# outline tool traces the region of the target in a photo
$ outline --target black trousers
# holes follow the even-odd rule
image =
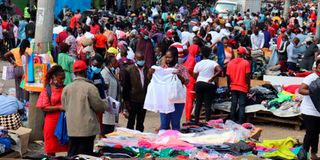
[[[306,129],[306,132],[303,143],[303,147],[305,151],[309,152],[311,146],[311,153],[317,153],[318,151],[319,136],[320,130],[319,123],[320,125],[320,117],[318,117],[306,115],[303,114],[302,116],[304,125]]]
[[[144,123],[146,112],[146,110],[142,108],[144,104],[142,103],[138,103],[130,102],[131,109],[128,111],[129,113],[128,121],[127,126],[128,129],[134,129],[135,124],[136,126],[136,128],[135,129],[140,131],[143,132],[144,130]]]
[[[241,124],[245,122],[245,112],[246,102],[247,94],[245,92],[237,91],[231,91],[232,98],[231,99],[232,104],[231,107],[230,119],[233,121],[238,123]]]
[[[69,144],[68,157],[71,157],[79,154],[92,155],[93,155],[94,141],[96,136],[92,136],[88,137],[69,137]]]
[[[102,135],[104,135],[114,132],[115,128],[115,125],[109,125],[103,124],[102,127]]]
[[[201,109],[204,102],[205,110],[206,121],[209,121],[211,118],[211,108],[214,97],[216,91],[216,87],[215,85],[204,82],[197,82],[196,85],[196,98],[195,117],[195,121],[198,122],[199,120]]]

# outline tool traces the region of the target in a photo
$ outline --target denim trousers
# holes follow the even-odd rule
[[[160,130],[170,130],[168,129],[176,130],[180,130],[180,123],[184,108],[184,104],[185,106],[184,102],[183,104],[174,104],[175,110],[176,111],[167,114],[163,113],[160,113],[160,119],[161,123]],[[171,123],[171,128],[170,126]]]
[[[245,122],[245,112],[246,102],[247,94],[244,92],[234,90],[230,92],[232,97],[231,100],[231,113],[230,118],[231,120],[240,124],[241,124]]]

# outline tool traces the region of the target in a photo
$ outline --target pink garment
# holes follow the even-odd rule
[[[255,149],[256,150],[268,152],[273,151],[278,149],[276,148],[268,148],[261,146],[256,146]]]
[[[139,147],[143,147],[155,149],[161,150],[165,148],[172,148],[176,150],[190,150],[194,149],[194,147],[193,145],[178,139],[176,137],[172,136],[160,136],[160,137],[153,140],[147,139],[143,139],[139,140],[138,145]]]

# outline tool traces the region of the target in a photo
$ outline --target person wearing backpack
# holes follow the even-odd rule
[[[306,129],[306,132],[303,143],[303,149],[300,153],[306,157],[311,147],[311,160],[313,160],[318,159],[317,155],[318,151],[318,148],[320,129],[319,125],[320,121],[320,114],[318,110],[316,105],[314,104],[310,95],[310,84],[316,80],[320,77],[320,59],[316,61],[316,67],[315,72],[304,78],[304,79],[299,90],[299,94],[304,95],[304,97],[301,104],[301,110],[303,121],[303,123]]]
[[[55,153],[62,152],[68,152],[68,145],[61,145],[57,138],[54,134],[58,121],[60,113],[63,111],[62,106],[61,98],[64,85],[65,74],[63,68],[59,65],[55,65],[49,70],[46,76],[45,88],[40,94],[36,106],[37,108],[41,108],[45,115],[43,130],[44,138],[44,149],[46,154],[51,156],[55,156]]]

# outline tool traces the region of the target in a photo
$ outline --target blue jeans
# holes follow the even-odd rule
[[[181,117],[183,113],[185,103],[181,104],[174,104],[175,108],[175,111],[171,113],[166,114],[162,113],[160,113],[160,119],[161,123],[160,130],[170,130],[168,129],[176,130],[180,130],[180,123]],[[171,126],[170,128],[170,124],[171,122]]]

